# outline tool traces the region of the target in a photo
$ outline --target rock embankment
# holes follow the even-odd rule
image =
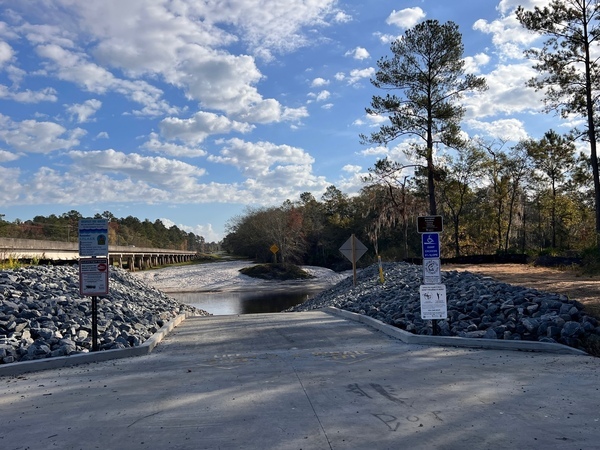
[[[442,273],[442,283],[446,285],[448,320],[438,320],[440,335],[476,338],[537,341],[558,343],[585,350],[589,349],[590,339],[596,342],[600,341],[600,329],[598,321],[584,312],[582,304],[563,295],[547,293],[533,289],[506,284],[490,278],[468,272],[448,271]],[[359,273],[357,286],[353,287],[351,278],[338,283],[335,287],[322,292],[306,302],[291,309],[295,311],[303,311],[330,306],[369,316],[412,333],[424,335],[432,334],[431,321],[421,319],[419,287],[422,283],[422,267],[405,263],[389,263],[384,265],[385,283],[379,281],[377,265],[372,266]]]
[[[91,297],[80,297],[78,271],[76,267],[66,266],[33,266],[12,270],[0,270],[0,364],[75,354],[89,351],[92,345]],[[100,349],[116,349],[139,346],[166,323],[179,314],[198,315],[209,315],[208,313],[180,303],[154,288],[147,285],[124,270],[111,267],[109,280],[110,296],[98,298],[98,332]]]

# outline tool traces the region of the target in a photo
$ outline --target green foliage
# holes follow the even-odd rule
[[[288,280],[309,279],[314,277],[294,264],[287,264],[277,263],[275,264],[262,264],[241,269],[240,272],[245,275],[266,280]]]
[[[14,254],[0,254],[0,269],[14,269],[19,268],[23,266],[23,264],[18,256]]]
[[[370,107],[366,109],[367,114],[387,116],[390,123],[381,125],[378,131],[369,136],[361,135],[361,141],[366,144],[386,144],[402,136],[416,136],[422,143],[413,147],[416,157],[425,161],[430,214],[437,214],[435,187],[436,170],[433,159],[434,146],[439,144],[456,149],[464,144],[459,128],[466,109],[458,102],[466,93],[486,89],[486,79],[465,73],[463,56],[464,48],[458,26],[452,22],[441,24],[436,20],[427,20],[406,31],[404,36],[394,41],[391,46],[392,58],[382,57],[377,63],[379,69],[372,81],[373,85],[388,92],[386,96],[373,96]],[[388,93],[397,90],[399,95]]]
[[[600,274],[600,255],[599,255],[596,247],[589,247],[582,252],[582,265],[584,273],[591,275],[596,275]]]
[[[536,7],[531,11],[519,6],[516,11],[516,17],[525,28],[539,34],[545,38],[543,45],[529,49],[524,53],[534,62],[533,66],[541,75],[530,80],[529,85],[544,92],[547,111],[558,111],[563,118],[582,117],[585,121],[585,131],[573,130],[573,134],[581,138],[589,143],[594,192],[595,224],[597,233],[600,233],[600,171],[597,154],[597,113],[600,99],[597,94],[600,75],[600,66],[596,56],[600,34],[600,3],[596,0],[553,0],[544,8]],[[597,244],[600,249],[600,240]]]

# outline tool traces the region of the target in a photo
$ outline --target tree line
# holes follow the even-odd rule
[[[516,18],[523,27],[545,39],[542,45],[525,51],[539,75],[528,81],[529,86],[543,93],[546,112],[555,112],[579,125],[564,136],[549,129],[540,140],[527,139],[507,148],[506,142],[467,138],[460,128],[466,110],[460,102],[465,95],[474,95],[487,89],[485,78],[465,73],[462,37],[456,24],[427,20],[408,30],[391,44],[391,55],[380,58],[372,84],[387,94],[373,96],[367,114],[387,119],[374,133],[359,136],[364,145],[386,145],[399,138],[407,139],[406,164],[386,158],[376,162],[365,179],[365,186],[357,196],[349,197],[332,185],[318,202],[310,193],[303,193],[298,201],[288,201],[279,207],[252,209],[231,221],[224,244],[228,250],[258,259],[270,260],[269,248],[273,243],[279,247],[281,260],[333,266],[342,262],[338,247],[353,233],[371,244],[373,253],[396,258],[420,257],[420,240],[415,226],[418,215],[442,215],[447,226],[442,238],[444,256],[502,253],[581,253],[593,247],[596,257],[600,248],[600,178],[596,149],[600,70],[596,57],[600,35],[600,2],[596,0],[552,0],[546,7],[529,10],[517,7]],[[577,141],[588,147],[589,152],[576,152]]]
[[[502,141],[487,142],[475,140],[462,152],[438,162],[436,172],[436,197],[437,211],[444,219],[444,231],[441,235],[442,257],[449,258],[477,255],[540,254],[580,256],[595,248],[595,215],[589,157],[577,153],[573,142],[550,130],[542,139],[524,141],[510,148]],[[429,194],[426,179],[406,175],[403,166],[383,158],[370,169],[359,195],[347,195],[332,184],[318,201],[311,193],[303,193],[297,201],[285,201],[281,206],[246,209],[245,213],[230,220],[222,247],[229,252],[266,262],[274,260],[270,247],[277,244],[279,261],[340,268],[347,264],[338,249],[353,234],[370,248],[363,262],[370,263],[379,255],[386,260],[401,260],[421,257],[421,240],[417,228],[417,217],[428,215]]]
[[[141,220],[132,216],[117,218],[110,211],[106,211],[101,214],[97,214],[92,218],[99,219],[108,219],[109,229],[109,245],[144,247],[191,251],[206,253],[216,251],[220,246],[216,243],[206,243],[204,237],[182,230],[174,225],[167,228],[161,220],[150,221],[149,219]],[[72,210],[60,215],[36,216],[31,220],[24,221],[17,219],[12,222],[4,220],[4,215],[0,214],[0,236],[14,238],[52,240],[71,242],[77,242],[79,222],[83,217],[79,212]]]

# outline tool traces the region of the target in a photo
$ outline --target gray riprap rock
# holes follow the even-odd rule
[[[13,270],[0,270],[0,363],[6,363],[67,355],[89,351],[91,347],[91,298],[82,298],[79,293],[79,277],[77,268],[72,266],[32,266]],[[163,325],[179,314],[209,315],[205,312],[181,303],[154,288],[147,285],[124,270],[111,267],[110,272],[110,296],[98,298],[98,317],[99,345],[101,349],[131,347],[140,345]]]
[[[447,335],[479,338],[555,342],[583,349],[585,339],[591,335],[600,336],[600,328],[596,319],[584,313],[583,305],[564,296],[499,282],[491,278],[467,272],[447,271],[442,273],[442,283],[446,286],[448,319],[438,321],[441,335]],[[420,300],[419,287],[422,283],[422,267],[406,263],[384,263],[385,283],[379,281],[378,265],[374,265],[359,271],[357,285],[352,287],[352,278],[346,279],[302,304],[290,309],[292,311],[303,311],[331,306],[372,317],[415,334],[432,334],[431,321],[420,320]]]

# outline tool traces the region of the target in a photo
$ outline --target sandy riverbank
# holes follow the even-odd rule
[[[347,277],[351,276],[351,272],[337,273],[327,268],[312,266],[302,266],[303,269],[315,277],[309,280],[287,281],[270,281],[253,278],[239,273],[240,269],[254,265],[251,261],[229,261],[185,266],[170,267],[154,270],[150,270],[132,273],[146,283],[166,293],[197,292],[234,292],[267,290],[272,291],[299,288],[309,290],[327,289]]]

